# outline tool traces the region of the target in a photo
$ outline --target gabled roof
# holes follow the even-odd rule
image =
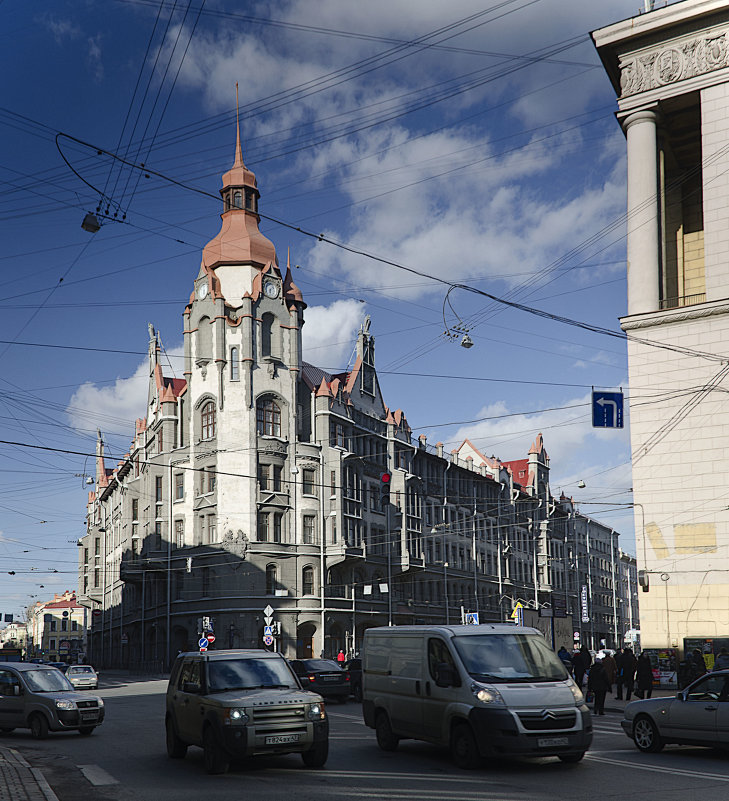
[[[514,482],[518,484],[522,487],[527,487],[531,485],[529,470],[529,459],[522,459],[505,462],[502,463],[511,470]]]

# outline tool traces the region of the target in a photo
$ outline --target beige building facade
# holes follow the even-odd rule
[[[620,322],[628,337],[628,358],[631,398],[630,415],[637,560],[644,591],[639,593],[642,647],[684,647],[685,638],[716,639],[729,635],[729,503],[726,486],[727,463],[729,361],[729,4],[715,0],[684,0],[595,31],[592,37],[618,97],[618,119],[626,135],[628,164],[627,213],[628,313]]]

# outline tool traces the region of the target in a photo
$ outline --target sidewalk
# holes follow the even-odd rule
[[[40,769],[31,767],[18,751],[11,748],[0,746],[0,798],[4,801],[58,801],[58,798],[45,779]]]

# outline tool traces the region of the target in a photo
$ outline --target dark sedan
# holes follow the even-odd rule
[[[301,660],[292,660],[290,664],[297,676],[303,688],[318,693],[325,698],[336,698],[342,703],[346,703],[350,693],[350,675],[340,667],[335,661],[323,659],[303,659]]]
[[[634,742],[637,748],[644,752],[658,752],[668,743],[717,747],[729,747],[729,669],[705,674],[674,696],[635,701],[627,704],[621,724],[625,732]]]

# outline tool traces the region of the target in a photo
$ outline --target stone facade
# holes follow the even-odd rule
[[[727,57],[729,6],[715,0],[686,0],[594,32],[593,39],[618,95],[619,117],[628,135],[628,315],[620,321],[627,335],[631,400],[630,413],[638,568],[647,591],[639,593],[642,646],[682,648],[685,637],[715,638],[729,632],[729,517],[723,481],[727,458],[722,436],[729,431],[729,414],[724,399],[727,382],[726,355],[729,338],[729,188],[725,177],[729,168],[729,64]],[[632,138],[633,120],[642,120],[644,136]]]

